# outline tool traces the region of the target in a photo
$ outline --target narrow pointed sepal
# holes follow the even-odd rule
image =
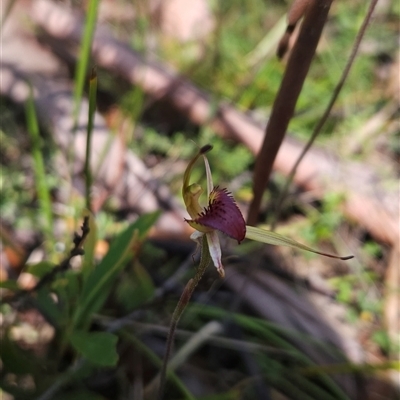
[[[221,259],[222,254],[221,253],[221,249],[217,231],[213,231],[206,234],[207,241],[211,258],[221,278],[224,278],[225,274]]]
[[[256,241],[268,244],[280,246],[286,246],[299,249],[304,250],[324,256],[344,260],[348,260],[353,258],[353,255],[345,256],[340,256],[319,251],[302,244],[294,240],[274,232],[263,229],[250,226],[246,226],[246,238]]]
[[[225,189],[220,189],[216,186],[210,194],[209,201],[209,206],[202,211],[197,218],[192,221],[186,221],[193,226],[195,223],[199,231],[198,226],[202,226],[221,231],[230,237],[237,240],[239,243],[245,238],[246,232],[246,225],[243,217],[237,205],[230,192]]]

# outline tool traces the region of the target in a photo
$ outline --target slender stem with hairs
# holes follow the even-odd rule
[[[204,234],[202,238],[202,244],[200,264],[199,265],[194,278],[190,279],[185,288],[173,313],[167,339],[165,355],[164,356],[163,365],[160,374],[160,382],[158,395],[158,399],[162,400],[164,393],[164,388],[166,380],[167,368],[168,362],[172,349],[176,328],[179,320],[191,298],[193,292],[204,274],[205,271],[211,260],[207,240]]]

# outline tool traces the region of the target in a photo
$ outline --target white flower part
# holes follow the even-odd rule
[[[194,241],[199,242],[199,240],[204,234],[205,233],[196,230],[190,235],[190,239],[192,239]]]
[[[222,278],[225,276],[224,268],[221,261],[221,249],[219,239],[217,232],[218,231],[207,232],[206,236],[209,248],[210,255],[216,268],[218,272]]]

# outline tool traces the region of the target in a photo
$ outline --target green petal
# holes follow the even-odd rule
[[[250,226],[246,226],[246,238],[252,240],[268,244],[275,245],[286,246],[299,249],[304,250],[328,257],[333,258],[344,260],[350,259],[354,257],[353,255],[343,257],[326,253],[313,249],[294,240],[274,232]]]

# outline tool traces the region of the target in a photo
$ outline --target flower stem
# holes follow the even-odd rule
[[[164,388],[166,380],[167,367],[173,344],[176,328],[179,320],[191,298],[193,292],[204,274],[207,267],[211,260],[207,240],[204,234],[202,240],[201,259],[195,275],[186,285],[183,292],[173,313],[167,339],[166,348],[162,368],[160,374],[160,382],[158,396],[158,400],[162,400],[164,393]]]

